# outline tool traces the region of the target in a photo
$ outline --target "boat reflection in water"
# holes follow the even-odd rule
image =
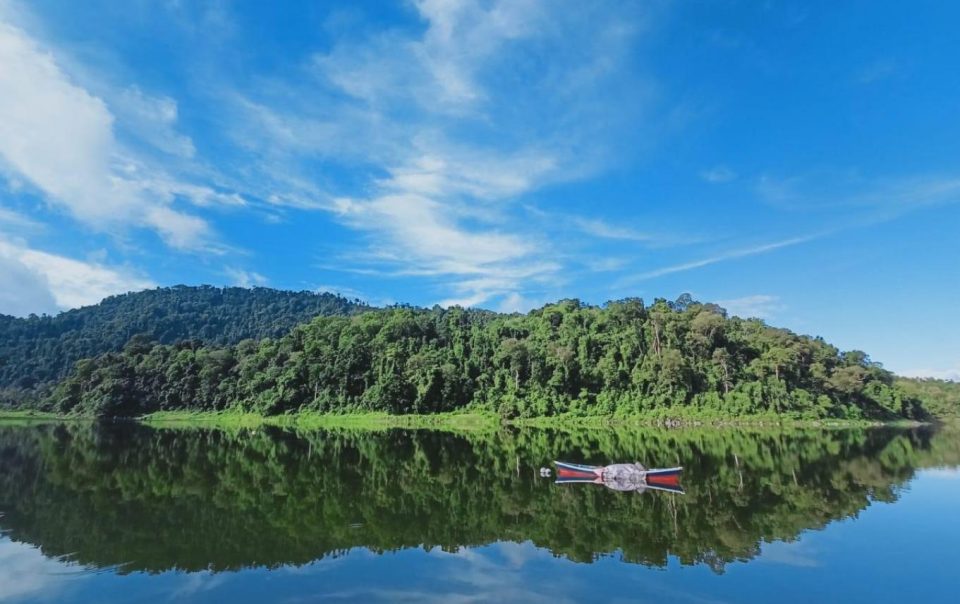
[[[556,461],[555,464],[557,468],[556,484],[579,483],[601,484],[612,490],[642,492],[648,489],[684,494],[679,479],[682,471],[681,467],[661,469],[647,469],[639,463],[612,464],[605,466],[592,466]]]

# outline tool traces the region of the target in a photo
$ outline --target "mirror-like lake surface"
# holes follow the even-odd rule
[[[778,431],[706,430],[510,430],[459,434],[422,430],[293,432],[269,428],[256,430],[158,429],[135,425],[44,424],[0,426],[0,602],[154,602],[473,601],[828,602],[956,602],[960,586],[960,436],[955,429]],[[538,471],[555,460],[601,464],[636,460],[652,467],[683,465],[683,493],[615,491],[595,484],[556,484]]]

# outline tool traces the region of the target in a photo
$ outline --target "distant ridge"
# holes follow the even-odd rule
[[[234,344],[242,340],[280,337],[296,325],[321,315],[347,315],[371,308],[359,300],[350,300],[337,294],[279,290],[261,287],[251,288],[177,285],[108,297],[98,304],[64,312],[54,316],[32,316],[24,319],[0,314],[0,390],[28,391],[66,377],[76,361],[122,350],[134,335],[142,335],[147,340],[165,345],[194,339],[207,345],[221,346]]]

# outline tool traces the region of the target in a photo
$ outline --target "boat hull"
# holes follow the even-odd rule
[[[605,484],[605,471],[616,466],[595,466],[556,461],[556,482],[560,484],[569,483],[582,483]],[[683,493],[679,480],[683,467],[675,467],[667,468],[643,470],[639,474],[642,481],[642,487],[678,493]]]
[[[556,461],[555,463],[558,477],[579,478],[602,478],[603,467],[569,463]]]

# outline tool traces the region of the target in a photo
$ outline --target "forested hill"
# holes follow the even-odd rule
[[[960,417],[960,382],[929,378],[918,378],[896,377],[895,386],[907,396],[922,400],[926,409],[936,417],[953,418]]]
[[[241,410],[274,415],[307,410],[325,412],[380,410],[395,413],[426,413],[466,408],[498,412],[506,418],[568,414],[573,416],[651,414],[660,416],[774,414],[783,417],[824,418],[920,419],[930,416],[921,394],[896,385],[894,376],[861,352],[842,352],[821,339],[802,336],[752,320],[728,317],[722,308],[682,297],[675,302],[629,299],[596,307],[571,299],[521,315],[454,309],[395,308],[346,316],[323,316],[296,327],[282,338],[242,342],[234,346],[204,346],[194,343],[154,346],[138,340],[123,350],[80,363],[41,405],[50,411],[105,416],[134,416],[161,410]]]
[[[209,286],[177,286],[108,297],[99,304],[48,316],[22,318],[0,315],[0,390],[6,389],[9,397],[15,390],[29,390],[45,383],[63,378],[78,360],[121,350],[134,335],[142,334],[146,340],[167,344],[188,340],[197,340],[209,345],[231,345],[248,338],[281,337],[296,325],[319,315],[348,314],[369,308],[362,303],[328,293],[282,291],[266,288],[221,288]]]

